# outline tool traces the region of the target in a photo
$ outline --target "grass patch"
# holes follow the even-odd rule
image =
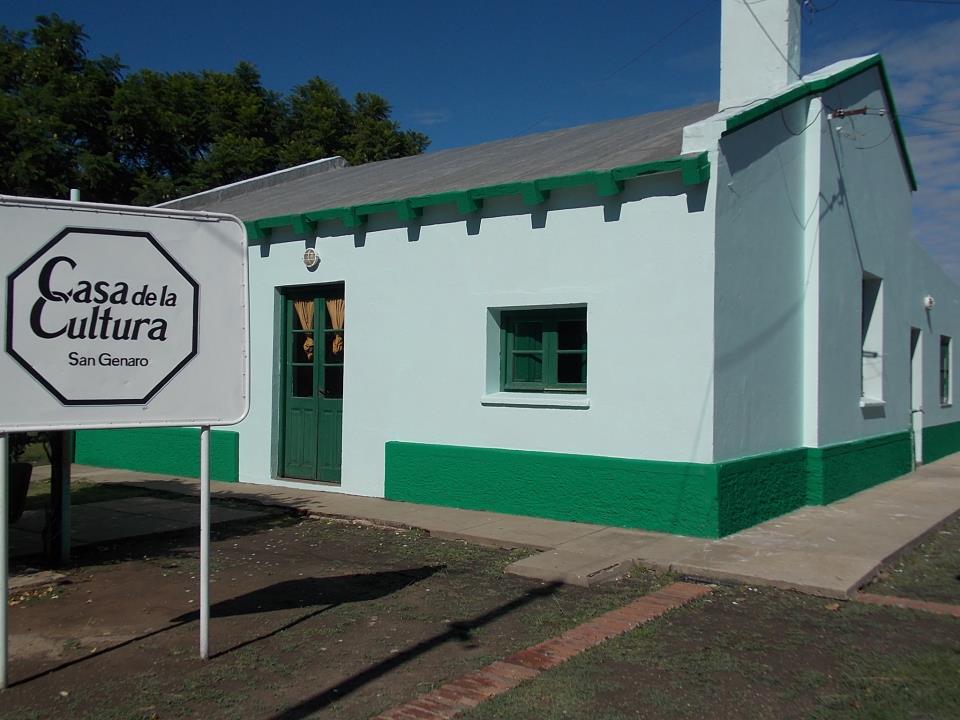
[[[960,604],[960,518],[956,518],[935,531],[919,546],[898,560],[883,568],[875,581],[865,589],[869,592],[949,603]]]
[[[702,718],[794,718],[808,720],[838,720],[842,718],[960,718],[960,624],[952,619],[848,603],[838,606],[827,600],[772,590],[757,591],[746,588],[718,588],[713,594],[591,650],[466,714],[469,720],[502,718],[558,720],[573,717],[614,720],[633,718],[697,719]]]

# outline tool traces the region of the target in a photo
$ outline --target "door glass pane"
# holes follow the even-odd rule
[[[568,320],[558,322],[557,326],[558,334],[558,345],[560,350],[581,350],[586,349],[586,322],[581,320]]]
[[[542,359],[540,354],[529,353],[514,353],[513,381],[518,382],[542,382]]]
[[[558,383],[586,383],[586,355],[578,353],[558,354],[557,377]]]
[[[542,347],[542,324],[538,322],[517,322],[514,334],[514,350],[540,350]]]
[[[324,395],[327,398],[342,398],[343,392],[343,366],[325,366],[324,371],[325,388]]]
[[[291,353],[291,363],[297,363],[309,364],[313,361],[314,349],[314,341],[312,333],[297,332],[291,335],[292,342]]]
[[[324,334],[325,338],[325,344],[324,363],[344,363],[344,357],[345,338],[343,332],[328,331]]]
[[[292,393],[294,397],[311,397],[313,394],[313,370],[312,366],[295,366],[291,368],[292,374]]]

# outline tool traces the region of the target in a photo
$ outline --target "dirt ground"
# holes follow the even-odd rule
[[[311,717],[366,718],[519,649],[554,635],[675,579],[640,570],[627,580],[592,590],[541,584],[502,575],[504,566],[525,554],[437,540],[420,533],[278,514],[264,520],[218,526],[214,532],[210,661],[197,659],[197,539],[195,530],[78,549],[65,583],[40,587],[11,597],[11,687],[0,694],[0,720],[54,718],[122,720],[181,718],[292,720]],[[952,720],[960,716],[960,620],[920,612],[832,601],[777,590],[719,586],[710,596],[596,648],[469,713],[468,720],[500,718],[622,720],[626,718],[804,718],[809,720],[926,718]],[[940,528],[912,552],[886,568],[867,590],[960,604],[960,518]],[[85,502],[144,493],[130,488],[82,487]]]
[[[212,547],[211,661],[198,660],[197,581],[197,538],[194,532],[164,535],[78,550],[66,584],[46,586],[10,598],[11,687],[0,694],[0,717],[5,720],[60,717],[76,719],[254,718],[289,720],[311,717],[366,718],[470,670],[560,632],[670,580],[644,571],[598,591],[540,584],[502,575],[503,566],[525,554],[437,540],[418,533],[281,515],[261,522],[217,526]]]

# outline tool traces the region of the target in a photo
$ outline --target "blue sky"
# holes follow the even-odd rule
[[[90,55],[117,54],[128,67],[167,71],[212,69],[229,71],[241,59],[256,64],[267,87],[284,92],[316,74],[334,83],[348,96],[360,90],[380,93],[390,101],[401,125],[428,133],[434,150],[674,107],[716,98],[719,84],[719,0],[547,1],[488,0],[482,3],[445,0],[338,2],[259,2],[236,0],[143,2],[19,0],[0,9],[0,23],[15,29],[30,29],[35,15],[56,12],[85,26]],[[808,0],[803,29],[803,65],[805,72],[842,58],[883,52],[921,188],[914,196],[916,237],[960,282],[960,186],[956,169],[960,163],[960,0]]]

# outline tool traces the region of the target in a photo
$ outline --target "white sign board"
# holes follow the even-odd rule
[[[38,200],[0,196],[0,269],[7,274],[0,286],[0,339],[0,432],[142,426],[234,424],[245,416],[248,408],[248,306],[246,233],[241,222],[229,215]]]

